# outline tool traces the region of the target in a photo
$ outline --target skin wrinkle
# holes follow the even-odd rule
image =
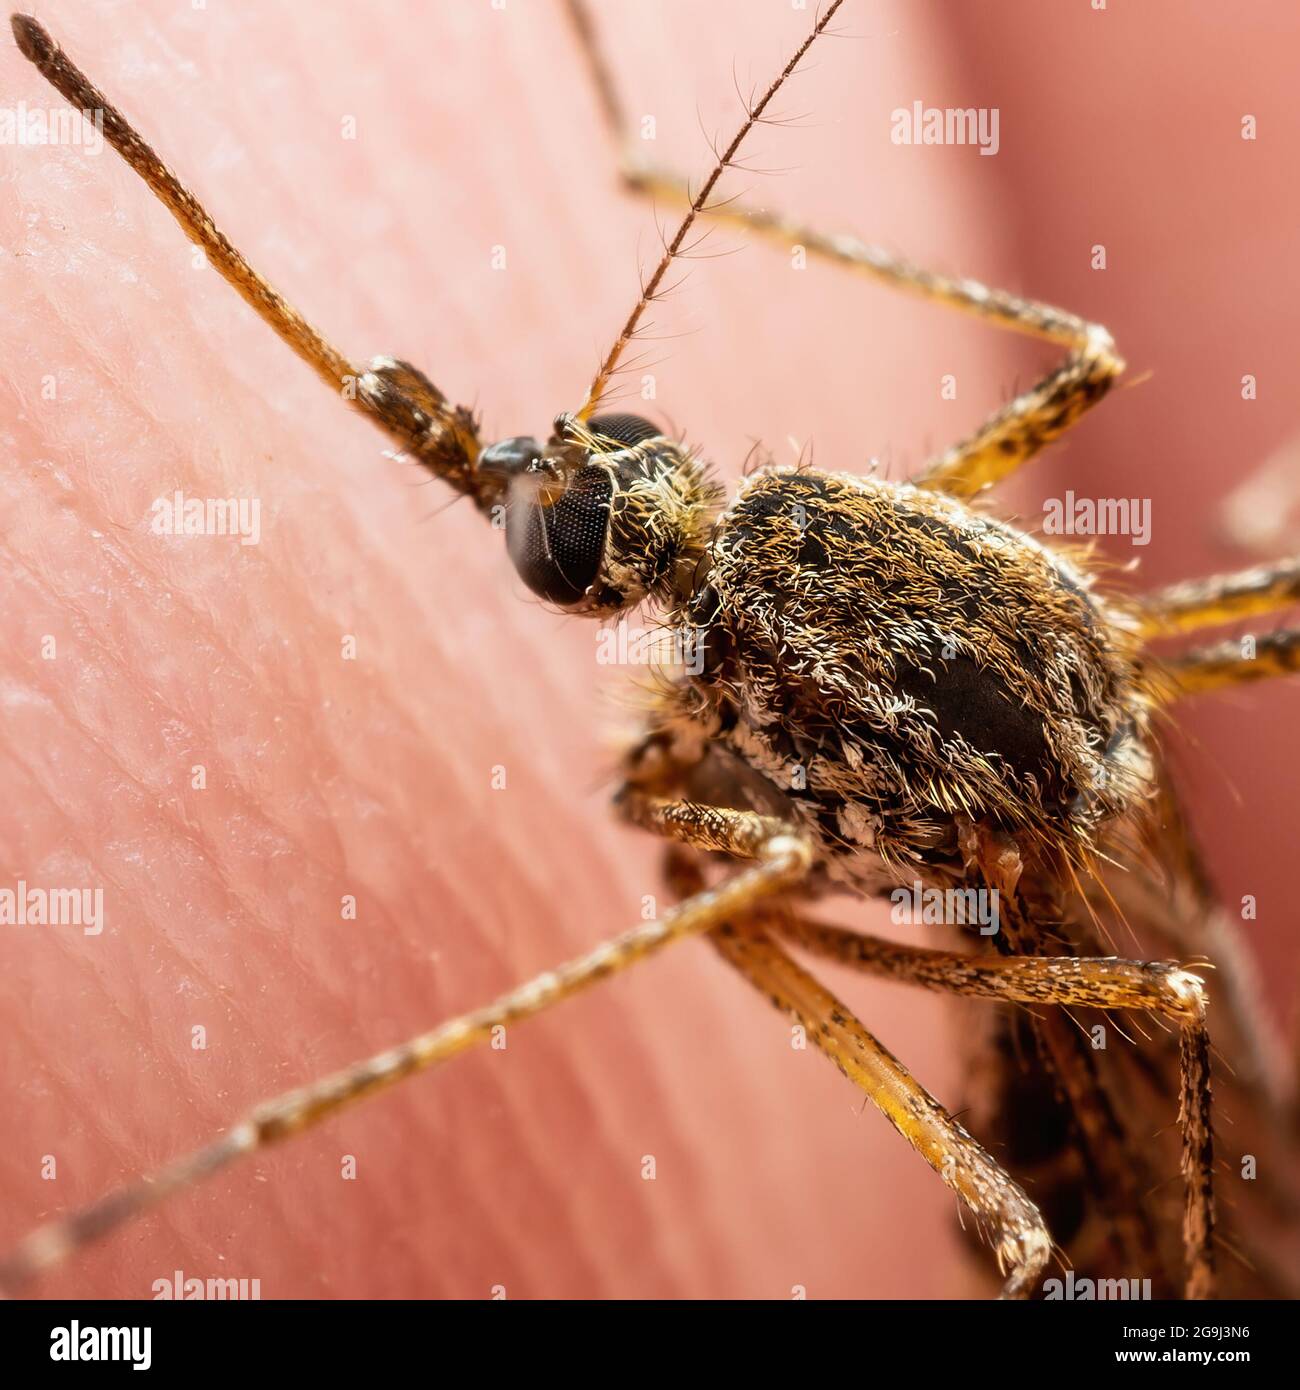
[[[478,1227],[483,1232],[494,1232],[500,1234],[507,1228],[503,1222],[497,1218],[491,1207],[484,1208],[481,1204],[476,1204]],[[212,1127],[220,1124],[222,1120],[229,1117],[220,1114],[220,1105],[209,1105],[209,1110],[197,1132],[200,1134],[209,1133]],[[325,1050],[320,1047],[320,1037],[303,1050],[310,1056],[318,1056]],[[150,1162],[160,1162],[165,1156],[163,1152],[155,1151],[150,1154]],[[184,1223],[172,1223],[179,1237],[186,1232]],[[501,1242],[502,1248],[509,1248],[512,1241],[502,1238]],[[285,1061],[280,1064],[283,1071],[291,1069],[291,1063]],[[298,1166],[306,1165],[307,1159],[303,1157],[298,1160]],[[124,1163],[124,1173],[129,1172],[129,1163]],[[435,1123],[435,1119],[431,1117],[427,1123]],[[321,1064],[313,1062],[313,1068]],[[238,1186],[231,1189],[238,1192]],[[485,1086],[481,1079],[478,1084]],[[492,1088],[488,1082],[488,1091]]]
[[[18,1033],[35,1041],[38,1037],[33,997],[27,996],[22,1001],[25,1010],[20,1017],[7,1023],[11,1033]],[[64,969],[69,967],[83,971],[89,979],[94,979],[94,973],[84,956],[77,953],[70,942],[59,941],[59,947]],[[16,789],[13,776],[14,764],[20,772],[27,772],[29,768],[10,752],[11,763],[6,767],[3,785],[12,791]],[[30,778],[24,789],[29,795],[40,794],[53,805],[53,799],[37,779]],[[77,1067],[75,1061],[60,1070],[59,1077],[66,1085],[67,1078],[77,1075]]]
[[[132,1162],[140,1162],[139,1141],[124,1120],[110,1113],[100,1119],[105,1139],[120,1156],[119,1172],[123,1175],[130,1172]],[[69,1113],[80,1114],[78,1101],[79,1095],[78,1082],[84,1083],[84,1068],[75,1056],[66,1065],[59,1067],[54,1077],[67,1096]],[[92,963],[85,957],[75,955],[70,944],[60,942],[65,968],[78,968],[89,982],[93,982],[98,977]],[[169,1059],[171,1073],[182,1076],[188,1083],[194,1081],[193,1068],[182,1066],[178,1060]],[[146,1144],[144,1151],[146,1160],[152,1164],[162,1160],[163,1155],[157,1148]],[[104,996],[103,1002],[121,1018],[128,1018],[125,1010],[110,996]],[[179,1233],[183,1225],[177,1218],[179,1207],[165,1218],[170,1226]],[[79,1121],[73,1130],[74,1134],[84,1134],[84,1127]],[[85,1190],[80,1200],[88,1200],[94,1193]],[[185,1088],[192,1094],[202,1097],[191,1085]],[[210,1114],[204,1121],[205,1125],[213,1122]],[[26,1031],[30,1036],[34,1030],[29,1027]]]
[[[91,326],[85,313],[74,316],[73,310],[79,307],[54,293],[44,297],[43,303],[55,316],[57,323],[68,330],[69,336],[79,344],[86,343],[91,364],[125,401],[135,405],[141,415],[156,425],[160,425],[163,419],[158,406],[150,404],[157,401],[156,394],[139,388],[137,380],[123,362],[98,347],[94,334],[88,331]],[[23,409],[30,409],[33,402],[25,399]],[[130,262],[123,260],[118,265],[127,266]],[[124,313],[118,323],[126,322]]]
[[[375,1059],[363,1072],[379,1078],[392,1066],[405,1066],[404,1058],[411,1058],[424,1050],[425,1044],[418,1042],[411,1048],[399,1048],[388,1058]],[[323,1093],[314,1092],[299,1098],[290,1098],[282,1110],[282,1119],[277,1122],[296,1130],[299,1120],[294,1117],[302,1114],[304,1105],[309,1112],[316,1102],[313,1095],[328,1093],[334,1089],[334,1083],[330,1083]],[[558,987],[560,977],[546,977],[515,997],[517,1002],[498,1017],[513,1017],[518,1012],[526,1013],[530,1007],[525,1000],[528,995],[548,992],[553,986]],[[462,1025],[462,1035],[478,1030],[483,1024],[470,1021]],[[565,967],[559,976],[570,974],[572,967]],[[427,1046],[437,1051],[437,1047],[431,1037]],[[604,947],[600,955],[614,958]]]
[[[30,783],[31,794],[41,796],[52,805],[61,810],[67,810],[66,806],[59,803],[49,790],[49,786],[33,776]],[[96,876],[107,885],[116,884],[121,890],[124,899],[128,896],[125,885],[100,871]],[[34,773],[34,769],[30,763],[25,761],[17,754],[13,752],[12,756],[17,765],[27,771]],[[83,857],[87,864],[98,864],[98,859],[87,850]],[[71,946],[64,946],[65,951],[71,952]],[[106,913],[109,899],[106,893]]]
[[[124,774],[124,777],[126,773],[127,775],[127,770],[123,769],[125,768],[120,766],[122,765],[117,765]],[[269,926],[268,925],[267,923],[263,923],[263,927]],[[200,970],[200,973],[204,973],[201,968]],[[310,1056],[311,1049],[309,1049],[309,1054]],[[101,745],[96,745],[99,746]],[[124,896],[125,898],[125,895]],[[291,948],[292,950],[292,947]],[[210,977],[209,978],[210,980]]]
[[[213,613],[194,605],[189,605],[189,610],[197,616],[209,618],[208,630],[217,640],[222,640],[226,651],[233,657],[238,657],[237,652],[221,634]],[[240,664],[252,684],[254,675],[253,669],[241,661]],[[287,839],[290,833],[286,824],[280,824],[275,826]],[[116,764],[121,772],[130,780],[135,780],[124,766],[120,762]],[[142,694],[147,698],[151,698],[151,693],[147,687],[137,682]],[[134,674],[129,667],[121,668],[129,681],[134,680]],[[444,884],[444,890],[450,888],[454,893],[455,889],[454,883],[450,881]],[[220,846],[213,844],[209,847],[213,854],[218,852]],[[148,791],[154,790],[137,780],[137,785]],[[324,856],[316,856],[324,869],[326,862]],[[259,924],[264,928],[268,927],[269,923],[263,921]],[[397,925],[395,920],[390,920],[389,927]],[[345,743],[340,743],[339,747],[346,748],[350,746]],[[246,790],[251,794],[251,787],[246,786]],[[106,652],[101,643],[100,652]],[[196,737],[193,741],[197,746],[198,741]],[[372,789],[378,792],[378,787]],[[70,594],[64,597],[71,598]],[[86,616],[83,609],[83,617]]]
[[[611,1163],[616,1161],[620,1150],[602,1113],[607,1089],[594,1077],[584,1077],[576,1068],[568,1067],[558,1073],[552,1067],[561,1058],[548,1048],[545,1058],[547,1075],[565,1084],[582,1104],[591,1127],[589,1132]],[[555,1096],[542,1097],[526,1091],[515,1106],[521,1121],[521,1132],[544,1153],[553,1148],[554,1129],[550,1121]],[[632,1248],[663,1248],[665,1237],[649,1211],[638,1213],[639,1221],[635,1235],[628,1232],[623,1243]],[[579,1232],[591,1230],[596,1217],[587,1214],[579,1207],[565,1217],[566,1229],[561,1232],[561,1239],[573,1239]],[[556,1214],[564,1210],[566,1189],[564,1175],[557,1162],[557,1178],[549,1185],[553,1198],[546,1209]],[[617,1272],[612,1254],[609,1261],[602,1260],[598,1249],[593,1248],[588,1257],[594,1260],[601,1277],[608,1278]],[[539,1275],[544,1273],[544,1261],[539,1268]]]
[[[106,1134],[118,1133],[118,1148],[129,1153],[129,1137],[124,1127],[110,1111],[101,1121],[110,1127]],[[87,855],[86,862],[97,866],[96,878],[106,886],[117,885],[123,901],[130,897],[125,884],[115,880],[101,868],[99,858]],[[189,955],[185,957],[189,969],[212,985],[216,985],[216,978],[197,955]],[[163,1052],[173,1075],[192,1081],[194,1068]],[[95,971],[85,957],[73,956],[71,945],[63,945],[66,960],[81,966],[92,979]],[[107,996],[103,1002],[123,1021],[135,1020],[114,997]],[[36,793],[42,795],[53,804],[58,804],[40,780],[33,779],[32,785]],[[154,933],[162,933],[163,923],[162,918],[145,916],[144,925],[151,925]],[[79,1071],[79,1063],[75,1058],[64,1070],[64,1077],[76,1076]],[[183,950],[183,938],[172,938],[173,949]],[[123,1157],[122,1172],[129,1171],[129,1160]],[[15,760],[30,772],[32,767],[15,756]],[[214,1116],[210,1114],[207,1122],[214,1122]],[[109,899],[106,893],[106,912]]]
[[[166,798],[159,798],[158,807],[168,816],[185,841],[197,850],[206,845],[208,863],[219,872],[222,885],[237,902],[242,902],[245,909],[258,927],[269,933],[273,926],[272,921],[254,908],[252,900],[235,894],[229,872],[229,863],[223,868],[219,854],[226,847],[220,842],[207,835],[196,837],[192,832],[192,823]],[[85,735],[92,745],[105,755],[111,766],[119,772],[125,782],[136,787],[152,801],[158,790],[142,781],[112,751],[110,747],[84,720],[70,719],[69,723]],[[118,670],[127,676],[130,684],[132,673],[118,665]],[[109,654],[100,646],[101,654]],[[142,693],[148,693],[141,684]]]
[[[494,953],[494,955],[492,955],[492,959],[494,959],[494,962],[501,962],[503,956]],[[501,975],[503,977],[509,976],[509,972],[506,970],[502,970]]]
[[[474,1209],[484,1228],[495,1233],[503,1249],[516,1248],[526,1255],[533,1280],[544,1284],[547,1240],[532,1240],[529,1233],[520,1231],[507,1211],[500,1210],[490,1194],[482,1198],[473,1197]],[[558,1228],[551,1238],[564,1238],[564,1175],[560,1173],[552,1179],[548,1175],[543,1192],[545,1199],[533,1206],[534,1220],[540,1215]],[[491,1072],[491,1064],[481,1064],[476,1070],[475,1083],[484,1092],[486,1101],[501,1104],[512,1099],[513,1083],[495,1078],[486,1081]],[[602,1272],[594,1255],[574,1242],[575,1253],[583,1260],[587,1277],[596,1278]],[[451,1147],[448,1141],[457,1133],[457,1126],[450,1121],[440,1128],[438,1151]],[[547,1048],[544,1060],[548,1074],[556,1076],[551,1065],[556,1059]],[[573,1078],[572,1069],[558,1073],[560,1082]],[[524,1117],[528,1112],[527,1105],[515,1104],[515,1112]],[[397,1206],[395,1225],[401,1227],[400,1206]]]

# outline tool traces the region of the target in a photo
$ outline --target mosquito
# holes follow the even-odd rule
[[[646,605],[688,642],[691,662],[663,670],[612,799],[620,817],[664,841],[676,906],[477,1009],[259,1106],[206,1146],[27,1236],[0,1264],[0,1287],[10,1292],[175,1192],[483,1042],[686,937],[699,936],[802,1029],[958,1196],[996,1258],[1008,1299],[1036,1295],[1053,1252],[1099,1270],[1110,1256],[1193,1299],[1213,1296],[1223,1215],[1216,1201],[1207,992],[1190,959],[1212,956],[1224,982],[1222,1020],[1242,1052],[1235,1085],[1267,1091],[1266,1050],[1235,981],[1236,946],[1212,906],[1160,766],[1158,727],[1178,698],[1300,671],[1300,628],[1261,635],[1250,653],[1225,640],[1160,659],[1153,642],[1284,608],[1300,599],[1300,562],[1295,559],[1133,596],[1082,556],[1053,549],[993,515],[986,493],[1071,428],[1109,393],[1125,366],[1104,327],[1045,304],[919,268],[860,241],[717,198],[718,183],[844,1],[833,0],[747,114],[697,189],[639,159],[585,7],[569,2],[630,187],[684,210],[580,403],[556,416],[547,438],[480,439],[478,420],[409,362],[383,357],[358,365],[329,343],[251,267],[149,145],[31,17],[12,18],[19,49],[76,109],[103,111],[104,134],[228,282],[317,376],[503,533],[510,560],[526,588],[558,612],[609,621]],[[723,220],[1062,349],[1063,362],[905,482],[772,464],[753,471],[729,501],[696,451],[645,418],[607,408],[616,375],[700,219]],[[954,1118],[791,951],[998,1006],[991,1124],[1007,1165]],[[877,897],[907,888],[997,901],[996,932],[969,932],[965,950],[924,949],[847,930],[808,915],[808,902],[828,890]],[[1124,1083],[1153,1090],[1177,1119],[1182,1187],[1177,1221],[1147,1199],[1160,1158],[1145,1154],[1125,1123]],[[1151,1017],[1158,1028],[1134,1047],[1128,1082],[1101,1071],[1078,1024],[1090,1010]],[[1141,960],[1106,954],[1108,911],[1178,944],[1183,959]],[[1038,1136],[1039,1205],[1015,1173],[1018,1129]],[[1100,1214],[1093,1225],[1053,1197],[1065,1192]]]

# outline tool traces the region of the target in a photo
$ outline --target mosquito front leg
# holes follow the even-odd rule
[[[875,1038],[840,1001],[797,964],[760,928],[747,924],[739,930],[730,926],[716,930],[710,939],[722,955],[781,1010],[792,1015],[848,1079],[858,1085],[897,1130],[961,1198],[982,1224],[989,1227],[1004,1279],[1003,1298],[1025,1298],[1033,1293],[1051,1251],[1052,1242],[1039,1210],[1019,1186]]]
[[[410,365],[379,357],[366,368],[354,366],[252,267],[216,225],[196,196],[185,188],[161,158],[32,17],[16,14],[10,21],[20,51],[76,109],[103,113],[103,136],[172,214],[188,238],[201,248],[207,260],[265,322],[334,392],[363,410],[421,464],[487,509],[499,499],[499,483],[476,469],[480,447],[473,415],[463,408],[452,407],[427,378]]]
[[[772,919],[772,929],[806,951],[871,973],[949,993],[1020,1003],[1153,1011],[1172,1020],[1180,1029],[1180,1125],[1182,1133],[1182,1169],[1186,1187],[1184,1234],[1187,1298],[1212,1297],[1214,1281],[1214,1216],[1210,1060],[1203,981],[1174,962],[1143,962],[1113,958],[1040,957],[971,957],[958,953],[911,947],[800,918],[784,917]]]
[[[111,1193],[90,1207],[39,1228],[0,1262],[0,1292],[14,1292],[39,1273],[170,1195],[188,1187],[240,1158],[313,1127],[343,1109],[491,1038],[495,1029],[530,1018],[684,937],[705,933],[734,916],[742,916],[768,897],[799,884],[812,863],[807,841],[783,823],[743,812],[713,810],[707,844],[755,861],[718,885],[695,894],[657,920],[641,924],[576,959],[540,975],[489,1004],[313,1083],[260,1105],[222,1137],[152,1175]]]

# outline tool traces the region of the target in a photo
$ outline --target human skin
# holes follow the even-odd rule
[[[609,779],[629,674],[598,666],[594,626],[546,613],[513,578],[498,535],[420,476],[312,376],[207,267],[121,161],[71,148],[3,148],[0,208],[3,668],[0,732],[2,880],[104,885],[106,929],[0,928],[0,1089],[10,1137],[0,1152],[0,1240],[204,1141],[260,1100],[397,1042],[633,924],[662,889],[657,848],[609,816]],[[41,1294],[146,1297],[171,1274],[260,1278],[262,1296],[792,1296],[940,1296],[970,1288],[948,1193],[880,1118],[702,943],[688,943],[475,1054],[215,1177],[40,1282]],[[350,356],[406,356],[485,417],[486,437],[547,432],[554,413],[575,406],[659,245],[652,210],[621,192],[586,71],[557,6],[391,5],[367,28],[346,5],[180,8],[161,3],[36,11],[197,193],[251,261]],[[1135,135],[1103,104],[1094,150],[1066,96],[1010,55],[1047,39],[1071,44],[1077,89],[1145,90],[1116,56],[1160,41],[1203,55],[1210,8],[1165,40],[1157,19],[1087,17],[1126,28],[1109,42],[1015,4],[950,24],[948,8],[848,4],[841,39],[825,40],[780,107],[807,120],[757,134],[754,162],[791,173],[738,178],[760,200],[1103,319],[1149,384],[1121,394],[1007,496],[1030,517],[1063,485],[1154,498],[1143,576],[1159,582],[1242,561],[1212,544],[1223,448],[1244,471],[1294,428],[1281,383],[1300,292],[1264,284],[1283,243],[1286,143],[1277,33],[1241,41],[1273,105],[1251,172],[1226,138],[1191,187],[1177,123]],[[655,318],[628,402],[678,426],[734,481],[755,438],[786,462],[807,442],[826,468],[907,470],[968,429],[1052,355],[776,249],[700,261]],[[776,70],[811,22],[791,6],[674,3],[608,6],[603,27],[632,112],[656,115],[658,158],[697,172],[707,155],[701,135],[737,121],[732,62],[744,89]],[[1255,690],[1191,712],[1196,813],[1227,895],[1280,900],[1288,751],[1278,747],[1294,693]],[[964,1056],[943,1001],[829,972],[866,1021],[940,1099],[959,1104]],[[919,97],[932,104],[999,104],[1000,154],[890,145],[889,112]],[[151,502],[174,493],[261,499],[260,544],[153,534]],[[4,103],[53,104],[40,78],[7,46],[0,54]],[[1185,217],[1234,175],[1274,189],[1216,209],[1238,235]],[[1186,237],[1185,257],[1149,254],[1139,275],[1121,255],[1165,225]],[[1290,961],[1278,929],[1258,939],[1280,1010]],[[1279,384],[1245,410],[1232,384],[1247,369]],[[1248,800],[1234,807],[1202,770],[1219,756]],[[1204,76],[1164,95],[1207,116]],[[1096,240],[1117,248],[1106,275],[1087,269]],[[1084,194],[1064,153],[1092,160]],[[1189,393],[1188,361],[1218,385]],[[655,402],[636,398],[644,371],[655,375]],[[1235,90],[1211,111],[1251,109]],[[704,252],[744,246],[726,230]]]

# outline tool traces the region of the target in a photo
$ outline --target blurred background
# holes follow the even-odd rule
[[[618,673],[598,666],[592,626],[539,613],[483,524],[391,458],[220,282],[121,162],[73,148],[0,148],[0,624],[1,880],[105,884],[104,935],[0,927],[1,1241],[204,1139],[255,1102],[439,1021],[634,922],[659,886],[657,852],[608,817],[609,728],[626,718]],[[1236,9],[1205,0],[849,2],[777,105],[791,125],[758,131],[727,191],[1106,323],[1130,365],[1126,386],[1004,493],[1007,509],[1037,527],[1044,497],[1150,498],[1151,544],[1102,541],[1142,586],[1243,566],[1256,557],[1225,534],[1225,499],[1254,478],[1282,485],[1245,509],[1272,555],[1297,549],[1297,196],[1300,12],[1283,0]],[[258,1277],[263,1296],[555,1296],[940,1297],[988,1291],[987,1273],[958,1246],[954,1200],[879,1117],[703,946],[690,944],[472,1057],[189,1193],[41,1285],[46,1294],[148,1297],[160,1277]],[[188,5],[90,0],[74,9],[32,1],[37,14],[187,181],[250,259],[349,354],[406,356],[484,417],[486,437],[546,432],[556,412],[575,407],[659,247],[654,209],[626,195],[564,7],[546,0]],[[783,463],[810,446],[820,467],[904,475],[1050,366],[1051,351],[721,229],[653,320],[654,409],[735,480],[756,441]],[[1259,902],[1249,932],[1271,1018],[1294,1022],[1295,683],[1202,699],[1183,708],[1170,753],[1223,900]],[[628,111],[654,119],[656,160],[698,175],[741,116],[738,96],[779,69],[812,22],[791,0],[610,0],[593,8]],[[942,1101],[960,1103],[964,1032],[942,1000],[827,972],[868,1024]],[[148,529],[150,500],[176,490],[263,500],[262,544],[163,542]],[[891,143],[892,112],[917,103],[998,110],[999,152]],[[0,44],[0,107],[56,101],[7,40]]]

